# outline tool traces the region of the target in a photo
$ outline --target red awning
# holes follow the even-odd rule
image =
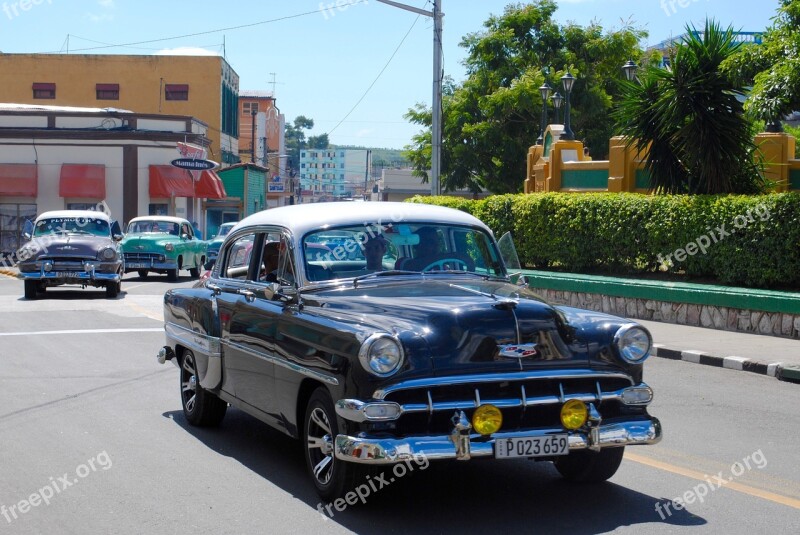
[[[38,174],[37,165],[31,164],[0,164],[0,195],[9,196],[37,197],[38,193]]]
[[[200,198],[221,199],[225,199],[227,196],[222,180],[217,173],[211,170],[204,170],[200,175],[200,177],[196,185],[196,197]]]
[[[189,171],[169,165],[149,165],[149,189],[150,197],[155,198],[186,197],[195,197],[194,185],[192,177]]]
[[[106,195],[105,174],[105,165],[75,164],[63,164],[61,168],[59,188],[59,195],[64,198],[73,197],[104,199]]]

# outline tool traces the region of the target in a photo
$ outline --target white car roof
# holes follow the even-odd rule
[[[480,227],[491,234],[491,230],[481,221],[468,213],[455,209],[426,204],[398,202],[332,202],[328,203],[308,203],[268,209],[244,218],[235,229],[257,225],[281,225],[300,237],[310,231],[333,227],[357,224],[372,224],[380,222],[382,224],[406,222],[411,223],[430,223],[451,224]]]
[[[188,220],[181,218],[170,216],[142,216],[131,219],[129,223],[144,221],[156,221],[160,222],[162,221],[181,224],[184,223],[189,224]]]
[[[50,211],[40,214],[36,219],[36,221],[45,219],[62,218],[90,218],[99,219],[110,222],[112,220],[106,213],[101,211],[81,210],[58,210],[54,211]]]

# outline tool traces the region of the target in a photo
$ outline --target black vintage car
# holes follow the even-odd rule
[[[24,294],[27,299],[35,299],[44,294],[48,286],[75,285],[105,288],[107,298],[115,298],[121,290],[121,281],[124,271],[123,261],[118,242],[123,238],[120,225],[103,212],[83,210],[61,210],[46,212],[37,217],[30,232],[26,232],[25,236],[28,240],[17,253],[20,276],[24,281]]]
[[[180,368],[180,393],[185,416],[192,425],[218,425],[229,404],[300,440],[311,478],[321,496],[330,500],[351,490],[367,468],[419,459],[531,459],[551,462],[566,479],[601,482],[615,474],[627,445],[654,444],[661,439],[660,422],[646,412],[654,394],[642,378],[642,363],[648,356],[652,340],[647,330],[629,320],[580,309],[550,305],[521,285],[516,274],[510,274],[492,233],[480,220],[457,210],[418,204],[377,202],[309,204],[267,210],[244,219],[228,235],[210,277],[190,289],[172,289],[165,294],[164,309],[167,344],[158,354],[159,361],[171,360]]]

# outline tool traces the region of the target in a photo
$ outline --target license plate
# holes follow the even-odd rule
[[[519,458],[567,455],[569,451],[569,443],[567,434],[557,434],[555,435],[529,437],[518,437],[499,439],[495,441],[495,457],[499,459]]]
[[[148,268],[151,267],[149,263],[141,262],[130,262],[125,265],[129,268],[134,269]]]

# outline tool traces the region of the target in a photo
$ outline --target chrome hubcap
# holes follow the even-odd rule
[[[192,353],[186,353],[183,360],[181,375],[181,388],[182,400],[186,411],[191,413],[195,407],[196,397],[196,371]]]
[[[315,408],[311,414],[307,426],[307,441],[308,455],[314,476],[320,484],[326,484],[331,480],[334,463],[332,432],[330,422],[326,413],[322,408]]]

